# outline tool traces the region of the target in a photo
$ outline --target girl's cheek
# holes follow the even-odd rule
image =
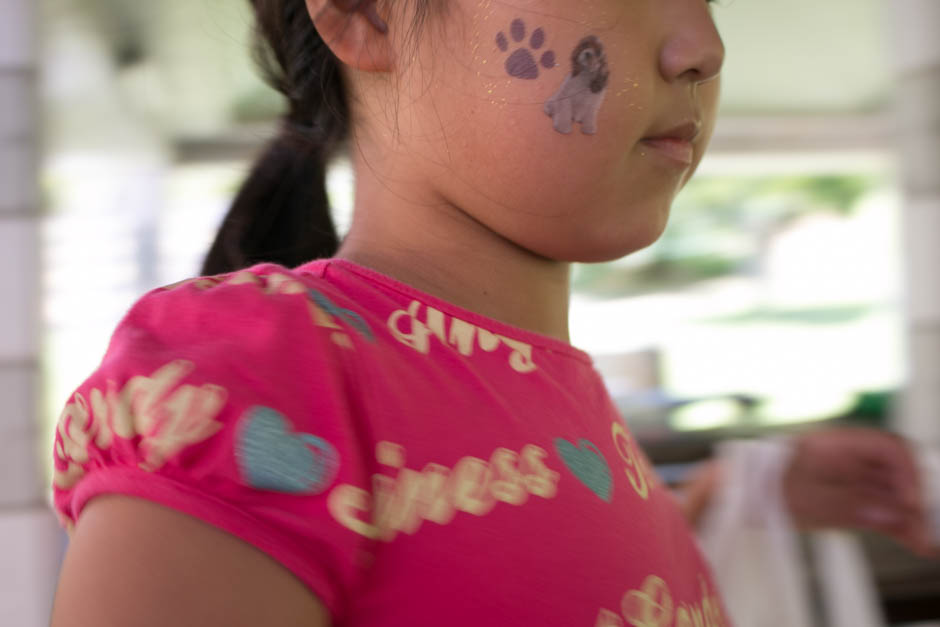
[[[436,150],[442,163],[460,161],[463,168],[471,168],[492,187],[507,181],[535,181],[544,188],[560,177],[573,184],[579,170],[590,170],[592,181],[621,160],[622,155],[641,138],[651,111],[650,99],[653,82],[643,74],[642,43],[613,30],[592,30],[588,27],[526,11],[506,11],[504,5],[484,2],[467,9],[471,13],[468,27],[449,29],[434,49],[425,51],[438,59],[432,63],[434,79],[432,100],[423,112],[441,132]]]
[[[526,133],[567,138],[573,144],[579,138],[630,133],[623,125],[635,122],[642,124],[650,112],[650,90],[653,84],[645,68],[650,65],[649,54],[643,55],[644,43],[638,40],[626,41],[622,34],[612,30],[596,30],[568,24],[556,29],[554,23],[534,16],[505,18],[478,25],[468,51],[468,60],[461,84],[468,97],[475,101],[474,109],[486,115],[502,116],[494,123],[499,126],[524,127]]]

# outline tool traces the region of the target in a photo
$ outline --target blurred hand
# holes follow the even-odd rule
[[[721,465],[716,459],[704,463],[681,485],[674,490],[674,494],[677,498],[677,503],[687,521],[694,527],[698,526],[711,503],[715,493],[719,488],[722,480]]]
[[[919,471],[910,447],[899,437],[882,431],[856,428],[834,428],[803,435],[797,438],[791,463],[784,476],[784,497],[796,525],[802,529],[839,528],[865,529],[880,532],[894,539],[915,553],[925,556],[936,552],[930,541]]]

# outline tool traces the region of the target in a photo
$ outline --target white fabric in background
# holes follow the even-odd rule
[[[791,458],[791,447],[786,440],[741,441],[723,442],[716,453],[723,468],[723,480],[703,518],[699,533],[700,544],[712,567],[732,620],[739,627],[881,627],[886,623],[880,615],[865,558],[854,538],[842,533],[817,534],[812,544],[820,585],[825,617],[815,618],[812,605],[809,584],[797,533],[785,508],[782,492],[782,478]]]
[[[821,595],[824,601],[825,625],[833,627],[881,627],[886,624],[879,605],[878,592],[858,540],[850,534],[837,531],[826,531],[812,534],[813,556],[817,571]]]

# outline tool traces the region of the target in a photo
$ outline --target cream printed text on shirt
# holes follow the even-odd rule
[[[462,356],[472,356],[476,346],[486,352],[493,352],[503,344],[510,349],[509,364],[514,371],[525,374],[535,371],[537,367],[533,360],[531,345],[496,334],[455,317],[449,317],[442,312],[429,306],[425,306],[424,322],[419,319],[419,314],[424,304],[416,300],[411,302],[407,310],[398,310],[392,313],[387,322],[389,330],[397,340],[423,354],[429,354],[431,346],[431,337],[435,337],[442,345],[456,349]]]
[[[634,627],[724,627],[726,623],[717,594],[709,590],[704,578],[699,578],[701,593],[698,601],[688,602],[676,602],[665,580],[655,575],[649,575],[643,582],[639,588],[626,591],[621,600],[620,613],[603,608],[599,611],[594,627],[623,627],[627,625]]]
[[[243,270],[232,274],[197,278],[166,286],[164,290],[174,289],[184,285],[191,285],[203,291],[222,285],[255,285],[265,294],[305,295],[308,312],[314,325],[331,331],[330,339],[339,346],[350,349],[354,347],[352,340],[345,332],[346,328],[351,328],[359,335],[370,341],[374,341],[374,334],[368,325],[358,313],[338,306],[322,293],[306,286],[303,282],[282,273],[273,273],[269,275],[259,275],[247,270]]]
[[[555,498],[559,474],[545,466],[546,451],[535,445],[525,445],[519,453],[505,448],[497,448],[488,461],[470,456],[461,458],[452,468],[430,462],[421,471],[405,468],[405,451],[400,445],[383,441],[375,446],[378,463],[399,470],[396,478],[381,474],[373,474],[373,492],[348,484],[339,485],[329,493],[328,506],[330,513],[340,524],[367,538],[391,542],[399,532],[414,534],[425,520],[444,525],[450,523],[458,511],[480,516],[488,514],[498,502],[522,506],[531,494],[546,499]]]
[[[656,474],[638,451],[638,447],[622,422],[616,420],[612,423],[611,432],[614,446],[624,463],[623,471],[634,491],[644,500],[649,499],[650,488],[656,485]]]
[[[227,398],[226,390],[214,384],[192,385],[179,385],[180,381],[192,371],[193,363],[183,360],[177,360],[164,365],[149,376],[134,376],[119,389],[114,381],[108,380],[105,389],[94,388],[89,391],[87,400],[81,393],[76,393],[60,415],[57,428],[60,439],[55,448],[56,458],[66,464],[66,468],[55,468],[54,483],[60,489],[72,488],[85,473],[84,465],[89,459],[88,447],[93,442],[101,450],[111,449],[114,435],[127,440],[140,435],[141,468],[148,471],[158,470],[171,457],[186,447],[209,438],[223,426],[216,419]]]

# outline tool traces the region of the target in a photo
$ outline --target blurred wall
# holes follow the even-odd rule
[[[0,189],[0,265],[5,271],[2,307],[0,311],[0,497],[0,626],[35,627],[48,624],[48,613],[59,556],[60,532],[45,502],[45,480],[39,471],[41,450],[37,417],[39,367],[38,328],[38,232],[37,151],[36,87],[37,77],[35,0],[0,0]]]

